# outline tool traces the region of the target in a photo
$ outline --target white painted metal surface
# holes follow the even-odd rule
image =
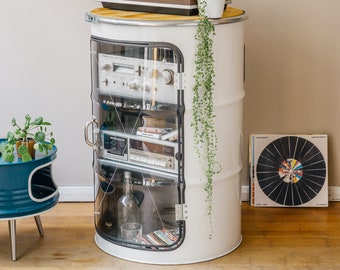
[[[244,22],[246,15],[238,20],[223,21],[223,23],[216,22],[216,35],[214,39],[215,68],[216,72],[214,97],[216,114],[215,123],[219,142],[217,157],[223,168],[222,172],[215,177],[213,189],[212,237],[210,239],[210,226],[206,208],[206,194],[204,190],[204,174],[200,166],[194,150],[191,123],[192,110],[191,106],[194,69],[194,61],[196,49],[195,33],[196,25],[191,21],[181,22],[180,27],[177,23],[145,25],[140,21],[127,21],[111,22],[107,19],[102,22],[96,20],[91,23],[93,36],[107,39],[123,41],[167,42],[176,45],[182,52],[184,56],[184,78],[183,82],[185,110],[185,142],[185,173],[184,177],[186,182],[185,197],[188,213],[184,243],[176,249],[171,251],[150,251],[127,248],[114,244],[102,238],[98,233],[95,237],[95,241],[100,248],[110,254],[125,259],[144,263],[163,264],[183,264],[209,260],[222,256],[231,252],[239,246],[242,240],[241,229],[241,197],[240,175],[242,167],[241,153],[242,145],[242,104],[245,93],[243,85],[244,71]]]

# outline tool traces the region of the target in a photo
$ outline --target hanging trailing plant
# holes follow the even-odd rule
[[[204,171],[206,179],[205,188],[207,195],[206,199],[207,203],[207,211],[212,234],[212,206],[213,184],[213,178],[215,174],[219,173],[220,169],[220,165],[216,158],[217,146],[218,141],[215,129],[214,120],[216,116],[214,113],[214,107],[213,96],[215,72],[214,71],[213,39],[215,34],[215,27],[205,14],[206,4],[206,0],[201,0],[199,7],[199,19],[195,38],[197,41],[197,49],[195,61],[195,69],[192,106],[193,112],[193,116],[191,125],[194,131],[194,147],[200,163]]]

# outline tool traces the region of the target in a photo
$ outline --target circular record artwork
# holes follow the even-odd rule
[[[287,136],[276,139],[266,146],[259,157],[256,167],[256,173],[259,185],[263,192],[273,201],[279,204],[287,206],[295,206],[305,204],[314,198],[320,191],[325,183],[326,175],[326,164],[323,156],[319,149],[310,141],[300,137],[294,136]]]

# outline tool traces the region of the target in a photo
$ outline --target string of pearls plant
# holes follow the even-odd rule
[[[208,0],[201,0],[199,7],[199,19],[195,38],[197,42],[197,51],[195,57],[195,69],[192,106],[193,114],[191,125],[194,132],[193,138],[195,151],[198,156],[200,164],[204,171],[206,179],[205,188],[207,195],[206,199],[207,205],[207,213],[209,218],[210,230],[211,232],[209,236],[211,239],[212,233],[212,210],[213,188],[213,176],[221,171],[221,167],[216,158],[218,140],[213,119],[217,116],[214,113],[214,105],[213,96],[215,72],[214,67],[213,40],[215,33],[215,27],[207,17],[205,11]]]

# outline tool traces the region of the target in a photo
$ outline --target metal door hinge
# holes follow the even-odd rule
[[[85,21],[90,22],[95,22],[95,17],[89,13],[86,13],[85,16]]]
[[[175,207],[175,213],[176,221],[183,220],[187,220],[188,218],[188,209],[186,204],[176,204]]]
[[[184,89],[185,79],[186,77],[184,73],[175,73],[174,78],[174,84],[176,88],[177,89],[182,90]]]

